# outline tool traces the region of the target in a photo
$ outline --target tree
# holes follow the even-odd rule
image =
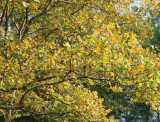
[[[160,16],[160,9],[156,10],[156,11],[158,15],[150,20],[152,20],[151,26],[152,24],[152,27],[154,27],[153,33],[154,31],[154,35],[153,39],[150,40],[151,45],[153,45],[153,49],[157,52],[159,52],[160,44],[160,20],[159,22]],[[160,3],[158,6],[160,7]]]
[[[81,0],[59,1],[49,0],[6,0],[1,2],[0,9],[1,14],[0,25],[1,33],[0,52],[0,75],[1,79],[0,90],[0,109],[6,120],[9,121],[23,115],[31,116],[40,119],[45,119],[59,121],[69,120],[74,121],[110,121],[115,119],[105,116],[111,112],[112,106],[109,106],[105,109],[103,105],[103,99],[98,97],[97,91],[91,91],[89,88],[93,85],[105,86],[106,90],[112,91],[115,95],[122,92],[130,96],[132,102],[144,102],[147,104],[151,103],[154,110],[159,110],[159,99],[160,93],[157,89],[159,82],[160,72],[159,55],[155,55],[147,49],[142,49],[139,41],[150,38],[150,32],[152,28],[148,25],[151,23],[140,23],[145,21],[144,14],[149,11],[149,7],[156,7],[157,2],[152,1],[148,1],[143,4],[142,11],[130,13],[128,9],[131,1],[123,1]]]

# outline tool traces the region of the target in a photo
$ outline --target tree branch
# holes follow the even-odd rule
[[[44,86],[50,85],[54,85],[62,83],[68,81],[72,81],[70,80],[76,79],[74,78],[67,78],[69,79],[64,79],[60,81],[48,83],[43,83],[38,85],[34,85],[36,86],[29,88],[31,89],[26,90],[26,91],[22,96],[19,102],[20,107],[22,104],[23,106],[23,102],[26,95],[31,91],[37,88]],[[99,80],[104,80],[102,81],[106,80],[108,81],[111,79],[106,79],[94,78],[86,76],[80,76],[80,77],[75,78],[77,79],[86,79]],[[48,80],[53,78],[54,77],[49,77],[47,78],[38,80],[41,81]]]
[[[22,109],[24,107],[22,106],[18,106],[20,105],[16,106],[17,105],[12,106],[8,106],[0,105],[0,109],[2,109],[11,110],[9,109],[15,110]]]
[[[82,9],[87,5],[85,4],[83,5],[78,9],[71,14],[71,16],[72,16]]]
[[[60,113],[56,112],[50,112],[46,113],[48,112],[44,113],[37,113],[23,108],[21,109],[26,112],[30,113],[32,114],[27,117],[35,117],[45,115],[55,115],[62,116],[66,114],[71,113],[69,112]],[[15,120],[15,119],[14,118],[14,120]]]
[[[30,26],[33,22],[33,21],[40,17],[44,15],[48,12],[48,9],[51,4],[52,0],[47,0],[45,4],[44,8],[41,13],[38,14],[31,18],[28,23]],[[55,3],[55,4],[59,3],[59,1],[53,3]]]
[[[57,100],[63,104],[64,104],[72,108],[73,110],[74,112],[75,110],[75,113],[79,114],[79,115],[88,121],[90,122],[92,122],[88,119],[78,111],[74,109],[71,105],[64,102],[56,97],[53,98]]]
[[[7,9],[9,0],[7,0],[7,1],[4,8],[1,18],[0,25],[0,28],[4,20],[4,16]]]
[[[37,88],[44,86],[50,85],[54,85],[62,83],[71,79],[65,79],[57,82],[51,83],[45,83],[37,85],[27,90],[22,96],[19,102],[19,105],[22,105],[25,97],[29,92]],[[72,77],[72,79],[73,79],[73,78]]]
[[[18,31],[19,36],[19,40],[21,40],[22,36],[22,31],[26,21],[26,18],[24,18],[23,23],[22,23],[20,28],[19,29],[19,33]]]
[[[25,35],[29,30],[29,26],[33,24],[33,21],[44,15],[48,12],[48,9],[51,4],[52,0],[47,0],[43,9],[44,10],[40,11],[42,12],[32,17],[28,22],[27,27],[26,27],[22,36],[23,39]],[[57,2],[59,2],[58,0]],[[56,3],[56,2],[55,1],[55,3]]]

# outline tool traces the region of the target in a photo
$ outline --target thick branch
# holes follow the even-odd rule
[[[44,86],[50,85],[54,85],[59,84],[64,82],[73,80],[75,78],[67,78],[69,79],[64,79],[60,81],[49,83],[45,83],[37,85],[27,90],[22,96],[19,102],[19,105],[22,105],[25,97],[29,92],[37,88]],[[108,81],[111,79],[105,79],[95,78],[84,76],[80,76],[82,77],[77,77],[77,79],[86,79],[99,80],[104,80],[102,81],[106,80]],[[54,77],[50,77],[43,79],[39,80],[39,81],[43,81],[48,80],[53,78]]]
[[[44,15],[48,12],[48,9],[51,4],[52,0],[47,0],[43,10],[42,11],[42,12],[34,16],[29,20],[28,24],[30,25],[34,22],[33,21]],[[58,1],[56,2],[54,3],[56,4],[60,2]]]
[[[62,116],[71,112],[58,113],[60,112],[52,112],[38,113],[34,112],[23,108],[21,109],[26,112],[30,113],[32,114],[27,117],[31,117],[29,116],[33,117],[36,117],[44,115],[51,115]],[[16,120],[15,118],[14,120]]]
[[[54,83],[43,83],[43,84],[40,84],[33,87],[27,90],[26,92],[22,95],[21,99],[20,98],[19,105],[22,105],[25,97],[31,91],[35,89],[43,86],[47,86],[47,85],[56,85],[56,84],[59,84],[72,79],[65,79],[61,81],[55,82]],[[73,78],[72,78],[73,79]]]
[[[107,78],[96,78],[86,76],[82,78],[86,78],[88,79],[95,80],[106,81],[110,81],[111,79],[112,78],[105,79]]]
[[[0,109],[2,109],[11,110],[9,109],[15,110],[22,109],[24,107],[22,106],[8,106],[0,105]]]
[[[7,0],[6,5],[5,3],[5,7],[2,14],[0,23],[0,27],[1,27],[4,20],[4,16],[7,9],[9,0]]]
[[[21,34],[26,21],[26,18],[24,18],[23,22],[20,28],[19,29],[19,40],[21,40],[22,34]]]
[[[25,35],[29,30],[29,26],[33,24],[33,21],[44,15],[48,12],[48,9],[51,4],[52,0],[47,0],[45,5],[41,13],[38,14],[32,17],[28,22],[27,27],[26,27],[22,36],[22,39]],[[59,2],[59,1],[58,0],[58,2]]]

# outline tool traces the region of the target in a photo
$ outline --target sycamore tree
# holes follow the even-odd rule
[[[159,55],[151,52],[147,49],[143,49],[139,42],[146,40],[152,36],[151,32],[153,28],[149,26],[150,22],[145,22],[147,18],[144,17],[145,13],[149,12],[150,8],[156,9],[158,1],[147,1],[141,4],[141,11],[134,10],[130,12],[130,4],[134,1],[126,0],[69,0],[4,0],[0,2],[0,92],[0,113],[5,117],[6,121],[10,121],[21,116],[31,116],[41,120],[56,121],[116,121],[111,117],[106,117],[114,108],[111,104],[106,108],[102,105],[103,98],[98,97],[98,92],[89,90],[91,86],[96,85],[103,86],[108,92],[112,91],[112,94],[116,96],[120,93],[124,93],[131,98],[131,102],[141,102],[152,105],[155,111],[160,111],[160,92],[158,89],[160,74],[160,62]],[[109,95],[104,97],[112,100],[112,96]],[[116,104],[116,108],[122,105]],[[111,103],[113,101],[107,101]]]

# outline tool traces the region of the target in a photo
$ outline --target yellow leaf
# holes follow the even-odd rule
[[[150,102],[145,102],[146,105],[150,104],[148,103]]]
[[[30,38],[29,36],[29,40],[32,40],[31,36]]]
[[[111,87],[111,82],[109,80],[109,84]]]
[[[100,31],[98,30],[95,32],[99,35],[100,35]]]
[[[103,63],[106,64],[108,63],[108,59],[107,58],[103,60]]]
[[[140,67],[143,69],[146,67],[142,64]]]
[[[153,102],[152,101],[152,106],[155,107],[157,105]]]
[[[155,6],[159,5],[158,4],[158,0],[155,0]]]
[[[96,49],[96,54],[100,54],[100,49],[98,45]]]
[[[46,91],[46,94],[49,95],[49,93],[50,92]]]
[[[107,110],[107,114],[108,114],[113,110],[109,109]]]
[[[136,100],[138,99],[134,99],[134,102],[138,101]]]
[[[29,40],[27,40],[26,43],[26,45],[29,45]]]
[[[81,39],[80,34],[79,36],[78,34],[77,38],[80,42]]]
[[[111,76],[114,76],[114,72],[113,73],[112,71]]]

